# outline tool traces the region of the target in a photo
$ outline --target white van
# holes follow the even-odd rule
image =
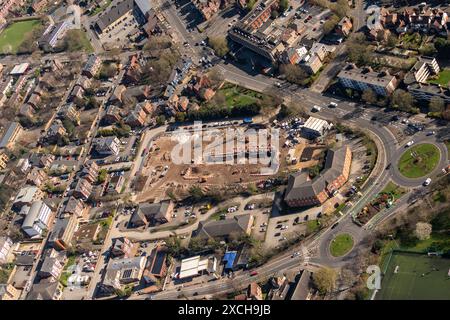
[[[339,105],[335,102],[330,102],[329,105],[330,108],[335,108]]]

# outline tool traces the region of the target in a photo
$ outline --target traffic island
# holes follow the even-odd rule
[[[438,164],[440,160],[440,151],[437,147],[432,144],[427,143],[423,143],[410,148],[403,153],[398,163],[398,167],[399,171],[404,177],[413,179],[418,178],[424,177],[429,174],[435,169]]]
[[[330,246],[330,252],[333,257],[340,257],[345,255],[349,252],[350,252],[353,247],[354,243],[353,237],[349,234],[345,233],[344,234],[340,234],[338,235],[331,241]]]

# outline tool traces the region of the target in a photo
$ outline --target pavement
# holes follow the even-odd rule
[[[251,282],[266,278],[277,272],[293,268],[316,268],[322,265],[339,267],[351,262],[358,252],[360,246],[364,246],[364,238],[378,224],[385,221],[409,205],[413,198],[420,197],[422,179],[407,179],[398,174],[393,164],[393,170],[383,170],[379,175],[371,178],[360,199],[354,201],[353,207],[349,210],[338,220],[339,224],[334,228],[330,227],[321,231],[310,239],[271,260],[257,269],[258,274],[252,277],[246,272],[229,281],[224,279],[210,283],[183,289],[183,295],[189,297],[196,293],[200,295],[223,293],[234,289],[237,284],[242,287],[247,285]],[[404,141],[397,141],[396,137],[385,127],[375,122],[369,120],[371,114],[378,112],[371,110],[363,110],[368,114],[369,118],[358,116],[357,111],[362,107],[349,102],[327,97],[321,94],[326,86],[325,82],[330,79],[342,61],[338,59],[328,66],[329,70],[325,69],[323,83],[320,77],[317,86],[312,90],[299,88],[279,89],[276,85],[278,80],[258,74],[249,74],[238,67],[222,61],[218,66],[224,77],[228,81],[256,91],[262,92],[269,89],[278,90],[281,98],[295,103],[300,106],[309,108],[315,105],[327,106],[331,101],[339,101],[339,106],[335,109],[323,108],[321,112],[313,115],[332,121],[338,120],[364,129],[381,143],[383,157],[378,158],[378,166],[383,168],[389,163],[393,163],[398,160],[404,150]],[[391,208],[377,215],[369,224],[362,228],[354,224],[351,218],[352,214],[358,211],[381,191],[390,179],[403,186],[409,187],[410,191]],[[161,7],[163,13],[167,20],[180,36],[183,41],[187,41],[191,45],[184,50],[191,55],[194,59],[202,56],[202,47],[194,45],[204,38],[198,31],[190,32],[186,31],[186,22],[180,19],[176,9],[166,0]],[[350,233],[354,238],[355,245],[353,250],[343,257],[335,258],[329,254],[329,243],[335,236],[342,232]],[[444,145],[436,140],[436,136],[427,136],[422,133],[418,133],[412,137],[417,143],[424,142],[431,142],[441,150],[441,159],[439,165],[431,175],[434,177],[443,166],[448,163],[448,152]],[[143,162],[142,149],[151,142],[158,132],[153,131],[145,134],[132,169],[132,177],[139,174]],[[154,295],[156,299],[177,299],[181,293],[174,290],[168,290]],[[101,275],[100,271],[104,266],[106,261],[99,262],[91,283],[96,284],[100,279]],[[113,226],[107,237],[102,251],[105,252],[110,247],[112,236],[116,234]],[[363,1],[357,1],[357,8],[354,12],[360,12],[357,21],[363,21]],[[70,61],[70,56],[66,54],[54,54],[39,57],[43,60],[50,57],[59,57]],[[145,233],[146,238],[166,236],[166,233]],[[185,233],[194,229],[195,225],[175,231]],[[126,58],[135,52],[130,51],[121,54],[121,58]],[[299,257],[292,258],[291,254],[296,250],[302,253]],[[30,55],[21,57],[27,61],[32,61],[36,59]],[[13,62],[8,56],[0,60],[9,64]],[[91,286],[87,296],[92,297],[95,287]],[[145,299],[148,295],[136,296],[129,299]],[[80,160],[80,165],[85,161],[85,155]],[[343,46],[338,49],[338,53],[344,50]],[[99,123],[95,124],[92,129],[96,129]],[[100,107],[99,116],[104,111]],[[357,27],[362,23],[356,22]],[[102,51],[97,47],[98,52]]]
[[[236,66],[225,62],[220,63],[218,67],[226,81],[237,84],[250,89],[261,92],[271,89],[277,90],[284,99],[310,108],[314,105],[326,106],[332,101],[339,102],[338,108],[334,109],[325,108],[314,116],[333,121],[339,120],[343,122],[363,129],[378,141],[377,145],[382,148],[376,164],[380,173],[369,179],[361,197],[355,201],[352,207],[338,221],[338,225],[321,231],[313,237],[311,241],[306,241],[303,245],[294,247],[290,250],[300,249],[302,255],[297,259],[291,258],[290,253],[277,257],[257,269],[258,275],[253,278],[246,273],[230,281],[222,279],[209,284],[204,284],[183,289],[182,293],[183,297],[197,295],[215,294],[234,290],[237,282],[242,287],[255,280],[259,277],[266,277],[274,273],[294,267],[304,268],[308,266],[303,261],[311,261],[307,264],[314,263],[318,266],[323,265],[338,267],[351,263],[359,251],[360,247],[364,246],[364,237],[369,234],[374,227],[408,205],[411,200],[411,191],[403,197],[391,208],[382,212],[366,226],[362,228],[353,223],[352,215],[358,212],[380,192],[392,178],[397,183],[403,186],[408,186],[413,189],[418,187],[423,181],[407,179],[398,174],[395,170],[382,170],[388,163],[395,162],[404,150],[403,141],[397,141],[396,137],[384,126],[370,120],[370,116],[380,111],[364,110],[368,117],[360,117],[356,111],[361,108],[353,103],[332,98],[320,94],[326,87],[328,82],[338,72],[343,61],[344,46],[340,46],[337,52],[339,58],[329,64],[311,90],[297,88],[293,90],[280,89],[276,86],[277,80],[258,74],[249,74]],[[329,244],[336,235],[343,232],[351,234],[354,239],[354,247],[347,255],[338,258],[332,257],[329,251]],[[418,134],[413,138],[418,142],[430,142],[436,145],[441,151],[441,161],[434,175],[449,161],[445,146],[437,141],[435,137]],[[364,4],[363,0],[357,0],[353,14],[356,18],[355,29],[361,28],[365,20]],[[153,295],[153,299],[173,299],[180,298],[180,293],[172,289]],[[173,16],[174,12],[169,8],[167,12],[172,19],[178,20],[175,24],[176,28],[182,35],[185,40],[189,41],[189,36],[185,31],[182,21]],[[147,296],[140,296],[129,299],[142,299]],[[309,257],[309,252],[315,252],[314,257]]]

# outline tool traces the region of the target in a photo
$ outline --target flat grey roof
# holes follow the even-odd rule
[[[7,130],[0,141],[0,148],[5,148],[10,141],[11,138],[18,127],[20,128],[20,124],[17,122],[12,122],[9,126]]]

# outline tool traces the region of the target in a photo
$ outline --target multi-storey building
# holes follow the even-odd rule
[[[88,59],[82,70],[82,74],[87,77],[91,78],[95,76],[100,69],[102,64],[102,60],[97,56],[93,54],[92,54],[90,55],[89,55]]]
[[[364,68],[358,68],[353,64],[348,64],[337,76],[342,86],[346,88],[350,88],[359,91],[363,91],[369,89],[373,90],[377,94],[381,96],[388,96],[394,91],[398,84],[398,81],[396,77],[386,72],[374,72],[370,67]]]
[[[438,63],[436,59],[432,57],[426,57],[422,56],[415,64],[413,67],[405,77],[404,81],[407,85],[414,83],[412,82],[426,83],[427,79],[432,75],[436,75],[440,72],[440,68]]]
[[[228,31],[230,39],[238,43],[260,55],[272,61],[276,60],[276,55],[284,51],[284,46],[279,39],[274,39],[269,37],[259,30],[268,20],[271,16],[272,11],[277,9],[279,4],[278,0],[267,0],[258,2],[250,12],[239,22]]]
[[[1,152],[0,155],[0,170],[1,170],[5,169],[7,164],[9,160],[9,158],[6,153]]]
[[[284,198],[287,204],[291,207],[311,206],[321,204],[331,197],[335,191],[339,189],[348,179],[350,171],[352,156],[351,149],[347,146],[336,150],[328,150],[323,171],[312,180],[307,172],[298,172],[289,176],[287,190]]]
[[[0,148],[5,148],[9,149],[13,147],[16,140],[22,131],[22,127],[19,123],[15,122],[12,122],[2,137],[0,141]]]
[[[31,238],[35,237],[42,236],[44,231],[48,229],[49,220],[52,212],[50,208],[41,200],[33,202],[27,211],[26,216],[22,225],[22,230]]]
[[[445,104],[450,104],[450,90],[448,87],[444,87],[438,84],[430,83],[421,83],[417,82],[412,84],[407,87],[409,93],[416,99],[420,101],[424,101],[429,102],[434,97],[438,97],[444,100]]]

